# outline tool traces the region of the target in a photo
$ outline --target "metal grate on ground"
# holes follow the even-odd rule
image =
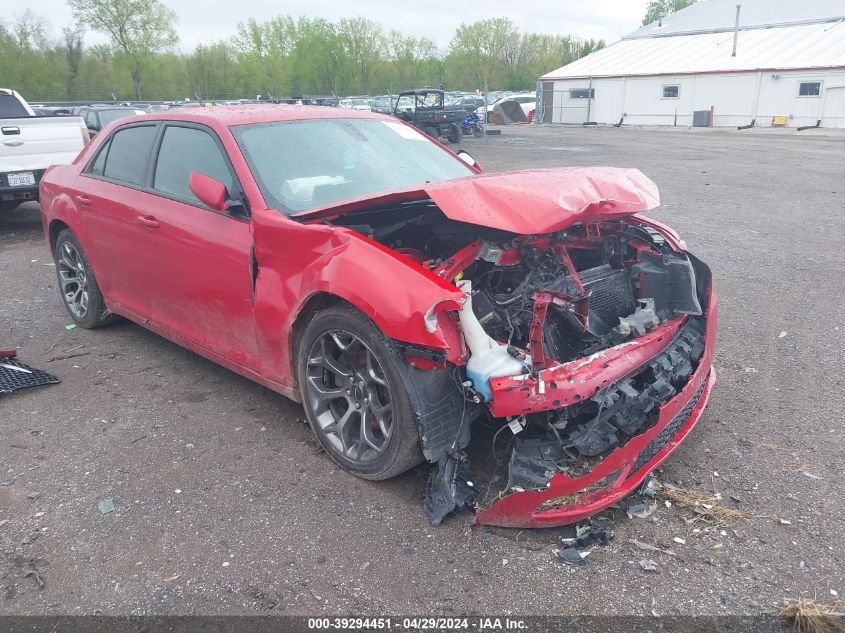
[[[12,357],[0,357],[0,395],[11,393],[22,389],[44,385],[58,383],[61,381],[56,377],[43,371],[32,368],[16,360]]]

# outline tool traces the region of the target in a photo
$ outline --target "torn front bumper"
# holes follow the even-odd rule
[[[582,477],[570,477],[560,471],[554,474],[543,490],[510,491],[475,515],[475,523],[512,527],[551,527],[575,523],[604,509],[634,491],[657,466],[670,455],[696,424],[706,405],[716,376],[712,366],[717,326],[717,303],[711,290],[705,315],[704,350],[695,370],[677,394],[659,407],[656,423],[611,452]],[[564,407],[593,396],[670,347],[683,322],[681,318],[666,323],[633,342],[613,348],[589,358],[541,371],[538,379],[526,379],[516,383],[511,377],[490,382],[494,395],[491,409],[496,416],[509,416]]]

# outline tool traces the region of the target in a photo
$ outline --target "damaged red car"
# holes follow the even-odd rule
[[[343,468],[364,479],[389,479],[426,460],[432,465],[423,506],[433,525],[457,508],[469,507],[478,523],[522,527],[562,525],[579,521],[628,495],[676,448],[700,418],[715,379],[712,367],[717,311],[709,267],[690,254],[676,232],[639,214],[659,206],[657,187],[636,169],[566,168],[483,174],[468,154],[457,155],[399,120],[376,114],[324,108],[253,106],[163,112],[111,124],[69,165],[50,168],[41,182],[42,218],[64,303],[77,325],[94,329],[122,316],[303,404],[310,425],[328,455]]]

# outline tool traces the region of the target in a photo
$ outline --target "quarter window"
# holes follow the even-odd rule
[[[107,141],[99,151],[96,158],[89,169],[87,173],[98,176],[104,176],[104,169],[109,147],[110,141]]]
[[[110,147],[105,162],[103,173],[105,178],[140,187],[145,184],[149,154],[156,134],[156,126],[148,125],[120,129],[113,134],[110,141]]]
[[[679,98],[680,89],[680,85],[663,85],[663,99],[675,99]]]
[[[799,85],[799,96],[803,96],[810,97],[820,96],[821,90],[821,82],[801,82]]]
[[[231,196],[233,189],[233,181],[231,172],[214,138],[207,132],[195,128],[175,126],[168,126],[165,130],[161,143],[154,175],[153,188],[158,191],[199,205],[203,204],[190,192],[189,181],[191,172],[200,172],[224,184]]]

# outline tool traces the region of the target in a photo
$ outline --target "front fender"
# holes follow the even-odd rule
[[[308,300],[318,293],[327,293],[350,303],[370,318],[388,338],[443,351],[451,361],[460,357],[460,342],[456,325],[442,311],[458,308],[465,296],[460,290],[409,259],[349,229],[322,224],[301,224],[280,216],[276,211],[258,211],[252,215],[257,273],[255,280],[255,314],[259,342],[265,350],[266,377],[290,386],[294,385],[291,361],[293,323]],[[437,327],[432,327],[430,309],[437,305]],[[426,313],[430,318],[426,328]]]

